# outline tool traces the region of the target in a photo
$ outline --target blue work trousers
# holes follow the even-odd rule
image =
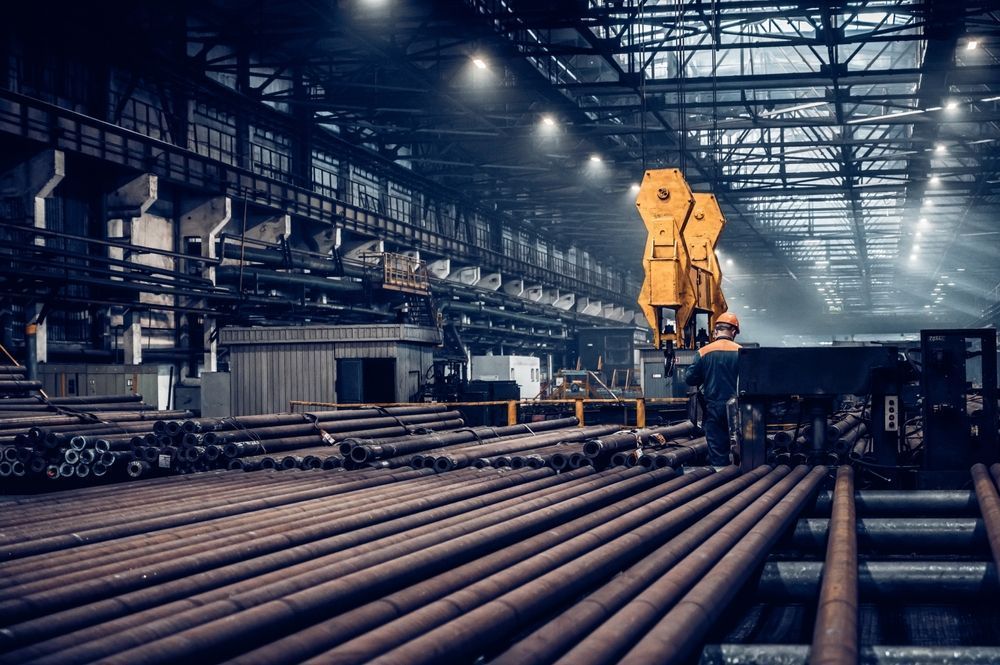
[[[730,446],[728,421],[726,403],[707,403],[703,423],[709,451],[708,456],[708,463],[713,466],[725,466],[730,464]]]

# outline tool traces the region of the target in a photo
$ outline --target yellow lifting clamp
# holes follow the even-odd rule
[[[643,260],[645,275],[638,302],[654,332],[654,346],[664,350],[667,375],[672,373],[675,348],[695,348],[695,313],[709,314],[711,328],[717,316],[727,309],[721,289],[722,274],[715,252],[717,240],[726,222],[715,197],[710,194],[693,194],[679,169],[647,170],[635,202],[648,234]],[[666,315],[672,310],[673,321]]]
[[[695,204],[694,210],[683,233],[691,261],[691,280],[694,286],[696,295],[695,312],[709,314],[708,331],[712,330],[718,316],[727,311],[727,305],[721,289],[722,273],[716,254],[716,245],[726,222],[716,197],[709,193],[694,193]],[[695,335],[695,317],[692,316],[689,322],[685,322],[685,327],[688,331],[685,335],[686,342]]]

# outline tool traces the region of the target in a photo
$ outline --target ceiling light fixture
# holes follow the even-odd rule
[[[542,116],[542,123],[549,127],[554,127],[556,123],[553,117],[548,115]]]
[[[978,40],[969,38],[966,44],[966,50],[970,51],[978,49],[979,44]]]
[[[603,159],[599,156],[601,155],[593,154],[592,154],[589,159],[590,162],[595,163],[600,163]]]
[[[479,57],[474,57],[472,60],[473,64],[480,70],[486,70],[487,66],[486,61]]]

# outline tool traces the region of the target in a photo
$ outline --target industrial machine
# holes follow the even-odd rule
[[[998,438],[996,333],[995,329],[922,330],[920,352],[903,354],[896,346],[797,348],[743,348],[739,358],[739,421],[737,445],[741,467],[746,470],[765,463],[795,461],[822,464],[853,463],[867,483],[886,488],[957,489],[966,483],[971,465],[991,462],[1000,458]]]
[[[648,233],[643,260],[645,275],[638,302],[653,331],[655,348],[664,350],[665,375],[671,377],[676,358],[675,349],[693,349],[710,341],[708,333],[718,316],[726,311],[727,306],[721,290],[722,272],[714,249],[726,221],[713,194],[693,194],[679,169],[646,170],[636,201],[636,205]],[[698,314],[707,316],[705,328],[699,333]]]

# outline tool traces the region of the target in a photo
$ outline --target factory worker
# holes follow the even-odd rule
[[[709,451],[709,464],[716,466],[730,465],[730,449],[727,413],[727,401],[736,396],[739,346],[734,340],[740,330],[738,318],[727,311],[717,318],[714,329],[714,341],[698,350],[685,378],[688,385],[701,386],[705,401],[704,427]]]

